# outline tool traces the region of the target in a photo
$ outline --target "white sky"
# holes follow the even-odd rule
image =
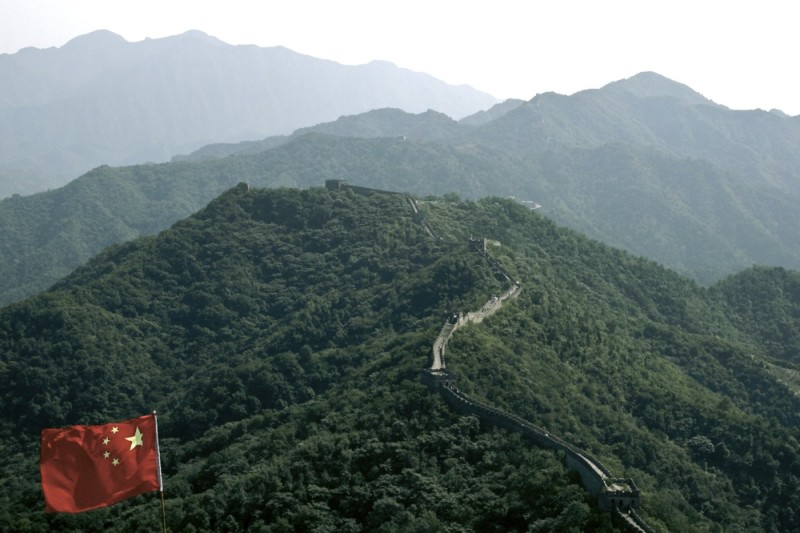
[[[718,103],[734,109],[777,108],[791,115],[800,115],[800,70],[796,52],[800,52],[799,5],[791,0],[547,0],[407,0],[401,1],[363,0],[0,0],[0,53],[13,53],[24,47],[61,46],[73,37],[105,28],[133,41],[178,34],[195,28],[231,44],[281,45],[301,53],[346,64],[361,64],[380,58],[405,68],[428,73],[451,84],[467,84],[501,98],[529,99],[538,93],[549,91],[570,94],[649,70],[685,84]]]

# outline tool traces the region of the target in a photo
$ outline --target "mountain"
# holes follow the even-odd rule
[[[242,179],[258,187],[311,187],[330,179],[353,179],[384,190],[401,190],[422,196],[453,193],[473,200],[487,195],[510,196],[541,205],[540,213],[593,238],[655,260],[706,285],[756,264],[800,269],[800,219],[796,176],[800,174],[800,162],[793,146],[800,145],[799,118],[758,111],[733,111],[707,100],[685,86],[652,73],[645,73],[595,89],[568,96],[545,94],[523,103],[513,101],[458,121],[434,110],[412,114],[393,108],[375,110],[302,129],[292,134],[236,144],[213,144],[168,164],[97,168],[62,189],[34,195],[0,200],[0,304],[20,300],[49,286],[110,244],[157,232],[204,206],[209,200]]]
[[[782,187],[796,195],[800,190],[796,177],[800,162],[800,156],[794,148],[800,140],[800,117],[791,117],[761,110],[734,111],[705,99],[687,87],[652,73],[644,73],[609,85],[604,88],[582,91],[570,96],[545,93],[495,120],[478,134],[504,144],[510,143],[536,154],[557,144],[573,147],[590,148],[617,143],[632,144],[664,152],[678,158],[704,159],[741,179],[747,179],[760,185]]]
[[[689,105],[710,105],[714,103],[684,84],[674,81],[655,72],[642,72],[629,78],[615,81],[604,86],[603,91],[618,91],[631,94],[640,98],[666,98],[675,99]]]
[[[458,376],[458,387],[471,397],[536,424],[591,454],[615,474],[634,479],[642,492],[641,517],[657,531],[708,530],[790,531],[798,529],[800,400],[774,369],[791,370],[797,362],[797,338],[776,331],[738,328],[753,309],[766,309],[781,289],[800,286],[797,272],[758,268],[706,289],[664,268],[563,229],[513,200],[458,201],[449,196],[421,200],[355,188],[256,189],[241,184],[157,235],[113,246],[42,294],[0,309],[0,528],[7,530],[151,530],[160,528],[154,493],[112,507],[76,515],[44,514],[37,472],[39,429],[74,423],[101,423],[158,410],[168,529],[175,530],[571,530],[612,531],[614,514],[599,507],[555,452],[536,446],[517,434],[456,413],[419,376],[430,363],[433,340],[453,312],[477,310],[509,286],[504,271],[521,283],[522,292],[482,322],[465,325],[453,334],[447,349],[447,369]],[[796,292],[784,294],[772,316],[795,327]],[[738,287],[752,287],[749,277],[760,282],[737,301]],[[486,236],[485,253],[469,239]],[[772,358],[774,347],[793,357]]]
[[[534,200],[555,220],[600,240],[658,261],[707,284],[756,263],[800,268],[797,213],[793,206],[800,200],[800,158],[795,147],[800,144],[800,117],[789,117],[776,112],[731,110],[713,102],[687,87],[650,71],[570,96],[542,93],[528,102],[502,104],[485,113],[493,119],[467,117],[449,126],[450,138],[441,138],[442,126],[430,129],[438,133],[435,139],[425,135],[424,130],[398,121],[390,126],[377,119],[379,112],[311,128],[339,135],[378,135],[379,127],[388,138],[403,130],[409,138],[442,142],[459,147],[479,146],[487,153],[504,152],[506,160],[514,159],[513,170],[498,167],[496,175],[482,183],[483,194],[507,195]],[[444,192],[433,183],[418,193]],[[237,153],[232,146],[225,153]]]
[[[393,138],[355,139],[310,133],[274,149],[250,155],[204,161],[122,167],[99,167],[57,191],[0,200],[0,304],[16,301],[44,289],[82,264],[105,247],[137,236],[154,234],[203,207],[210,199],[243,180],[259,187],[314,187],[328,179],[348,179],[355,175],[369,176],[368,182],[377,188],[428,191],[433,183],[442,193],[459,190],[473,197],[482,196],[486,188],[481,184],[495,176],[498,169],[511,165],[500,153],[495,158],[490,151],[474,150]]]
[[[525,103],[525,101],[517,99],[508,99],[493,106],[489,109],[477,112],[460,120],[461,124],[474,125],[479,125],[490,122]]]
[[[290,136],[276,136],[257,141],[246,141],[238,143],[217,143],[205,146],[191,153],[173,156],[172,161],[200,161],[238,155],[249,155],[279,146],[297,137],[313,132],[346,137],[373,138],[387,137],[394,138],[410,138],[415,140],[436,141],[462,137],[473,129],[469,126],[478,126],[496,119],[523,104],[524,101],[509,99],[492,107],[485,111],[481,111],[457,121],[442,113],[430,110],[414,115],[398,109],[390,108],[377,109],[366,113],[341,117],[335,121],[298,129]]]
[[[237,143],[217,143],[205,146],[191,153],[173,156],[172,162],[201,161],[239,155],[252,155],[281,145],[310,133],[324,134],[342,137],[372,139],[377,138],[408,139],[431,141],[448,139],[461,134],[464,130],[463,125],[444,114],[430,110],[416,115],[394,108],[384,108],[356,115],[343,116],[335,121],[299,129],[290,136],[269,137],[259,141],[248,141]]]
[[[52,189],[101,164],[119,165],[166,160],[175,154],[190,151],[213,142],[231,142],[289,133],[296,129],[377,108],[394,107],[417,113],[431,108],[458,118],[489,107],[498,100],[469,87],[448,85],[428,75],[400,68],[381,60],[364,65],[348,66],[299,54],[281,47],[232,46],[195,30],[176,36],[131,43],[106,30],[75,38],[61,48],[24,49],[15,54],[0,54],[0,197]]]

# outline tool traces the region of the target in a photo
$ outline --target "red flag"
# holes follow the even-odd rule
[[[110,505],[142,493],[161,489],[155,413],[121,422],[93,426],[81,425],[43,429],[41,435],[40,471],[47,512],[59,512],[76,513]]]

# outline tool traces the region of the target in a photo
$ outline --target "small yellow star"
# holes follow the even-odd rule
[[[120,462],[118,458],[114,458],[112,461],[112,465],[114,466],[118,466]]]
[[[107,446],[109,444],[110,440],[108,437],[105,437],[102,442],[103,444]]]
[[[112,429],[112,434],[113,432],[115,434],[119,432],[119,428],[116,426],[115,425]]]
[[[134,435],[125,439],[131,442],[130,450],[132,450],[137,446],[142,446],[143,444],[142,439],[143,435],[138,427],[137,427]]]
[[[110,453],[111,452],[106,451],[103,453],[103,457],[107,459],[108,457],[109,459]]]

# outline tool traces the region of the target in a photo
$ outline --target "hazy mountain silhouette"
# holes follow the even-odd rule
[[[16,193],[26,194],[62,185],[99,164],[119,165],[167,160],[174,154],[189,151],[213,142],[231,142],[289,133],[301,127],[383,107],[393,107],[417,113],[431,108],[456,118],[490,107],[497,99],[469,87],[448,85],[426,74],[414,72],[380,61],[354,67],[306,56],[281,47],[233,46],[195,30],[176,36],[131,43],[108,31],[99,31],[76,38],[59,48],[42,49],[26,48],[17,53],[0,55],[0,198]]]

